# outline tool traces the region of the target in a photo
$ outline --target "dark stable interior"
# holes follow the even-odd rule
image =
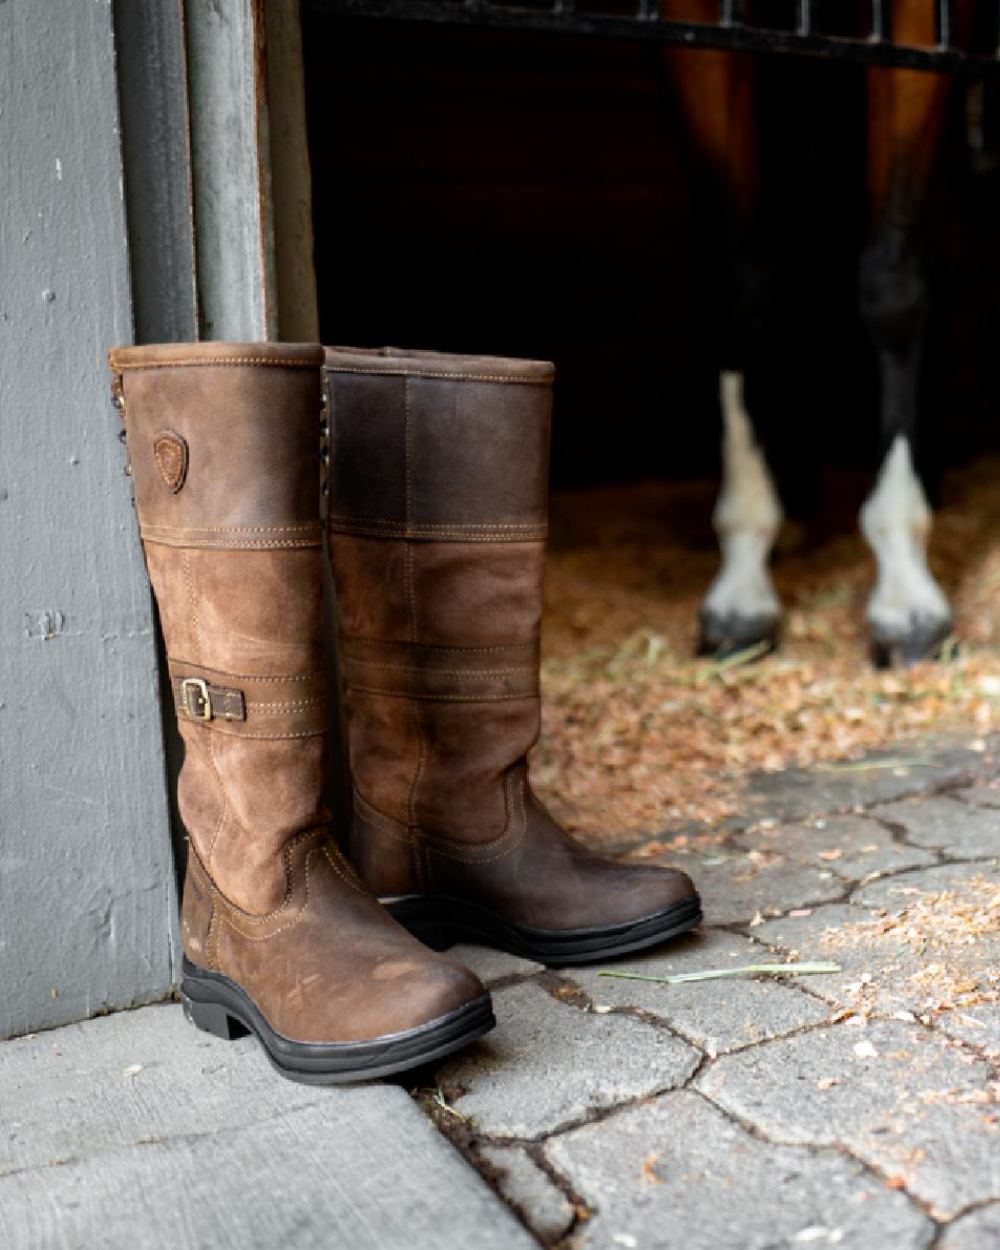
[[[453,29],[322,17],[305,9],[303,19],[321,333],[325,342],[552,358],[558,369],[552,479],[562,485],[715,474],[718,456],[717,382],[725,288],[711,216],[697,199],[661,54],[629,42]],[[863,69],[773,55],[758,61],[766,217],[776,260],[775,374],[767,387],[794,439],[824,464],[870,467],[878,441],[874,361],[857,313],[856,265],[866,233]],[[992,136],[979,154],[969,146],[965,90],[956,88],[928,210],[934,301],[928,336],[923,392],[935,458],[944,465],[1000,447],[994,331],[1000,285],[1000,178]],[[988,124],[997,110],[988,91]]]

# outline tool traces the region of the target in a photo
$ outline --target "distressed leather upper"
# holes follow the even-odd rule
[[[109,358],[122,404],[140,531],[167,647],[170,687],[186,752],[178,786],[179,807],[191,844],[182,915],[184,950],[193,963],[229,976],[243,986],[276,1031],[299,1041],[359,1041],[419,1026],[483,994],[473,974],[428,951],[393,921],[364,888],[331,839],[323,793],[329,715],[323,632],[320,503],[321,350],[314,345],[204,343],[115,349]]]
[[[351,769],[356,790],[350,853],[363,878],[380,896],[438,892],[472,899],[523,925],[558,930],[629,922],[694,895],[682,872],[606,861],[573,842],[545,811],[528,785],[526,758],[541,729],[538,676],[553,367],[543,362],[335,348],[325,351],[332,434],[329,537],[336,587]]]

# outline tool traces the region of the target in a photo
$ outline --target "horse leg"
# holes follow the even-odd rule
[[[667,63],[671,85],[683,119],[698,191],[705,202],[702,218],[711,221],[713,246],[720,250],[727,269],[729,305],[723,327],[724,370],[719,384],[723,422],[721,489],[712,519],[721,550],[721,564],[700,609],[699,651],[724,655],[762,642],[775,643],[782,611],[768,569],[768,560],[782,520],[781,506],[764,451],[744,399],[744,371],[758,352],[770,295],[769,276],[758,237],[759,187],[753,69],[750,59],[725,52],[678,52],[668,54]]]
[[[721,565],[700,609],[700,649],[724,655],[765,642],[774,645],[780,627],[781,606],[768,571],[768,559],[782,522],[782,508],[764,456],[743,401],[743,375],[737,371],[723,372],[720,386],[723,421],[723,465],[722,486],[712,518],[721,548]]]
[[[921,228],[926,189],[940,131],[948,85],[938,76],[914,71],[870,70],[868,76],[869,185],[872,209],[870,241],[861,259],[859,292],[862,317],[877,354],[881,389],[881,469],[859,516],[862,531],[876,558],[877,574],[867,611],[873,658],[878,666],[912,663],[933,653],[951,629],[951,613],[944,595],[928,568],[926,554],[932,515],[918,470],[920,373],[928,297]],[[906,0],[894,8],[894,34],[899,41],[916,43],[932,41],[932,5]]]

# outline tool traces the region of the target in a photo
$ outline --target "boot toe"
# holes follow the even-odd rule
[[[475,973],[440,955],[422,960],[419,967],[412,967],[399,975],[388,975],[382,980],[376,970],[372,986],[372,1008],[380,1020],[379,1032],[386,1035],[423,1027],[450,1015],[487,996],[488,992]]]
[[[428,971],[424,992],[425,1020],[439,1019],[487,996],[488,992],[477,975],[470,970],[446,957],[441,957],[434,965],[433,975]]]
[[[692,880],[687,874],[676,868],[648,865],[629,867],[630,882],[628,890],[623,890],[623,900],[630,914],[621,919],[635,919],[699,900],[699,896]]]

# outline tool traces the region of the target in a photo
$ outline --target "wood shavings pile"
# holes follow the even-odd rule
[[[599,840],[697,822],[708,827],[739,809],[741,784],[749,773],[848,759],[928,733],[962,730],[984,735],[1000,725],[1000,461],[983,461],[950,477],[935,525],[929,561],[951,602],[961,646],[945,663],[923,663],[907,671],[876,673],[869,664],[864,610],[874,575],[874,561],[856,530],[857,490],[844,489],[824,515],[838,511],[836,533],[808,550],[777,559],[772,574],[787,615],[781,652],[756,663],[732,666],[694,657],[698,605],[718,566],[709,517],[716,492],[711,484],[646,484],[560,494],[554,498],[543,629],[543,735],[533,758],[533,783],[565,824]]]

